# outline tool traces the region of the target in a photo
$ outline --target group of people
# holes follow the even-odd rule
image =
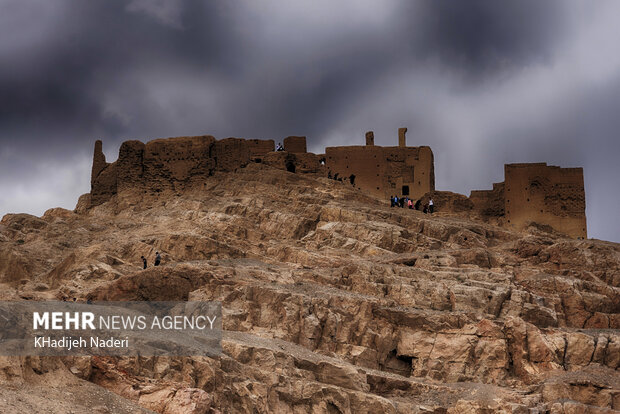
[[[160,253],[156,251],[155,254],[156,255],[155,257],[154,266],[159,266],[161,262],[162,259]],[[147,267],[147,259],[143,256],[141,256],[141,257],[143,264],[143,269],[146,269]]]
[[[391,207],[396,207],[413,209],[418,210],[422,209],[425,214],[428,213],[432,214],[434,211],[434,203],[431,197],[427,204],[422,205],[422,200],[418,199],[415,203],[407,196],[403,197],[399,197],[395,195],[390,197],[390,203]]]

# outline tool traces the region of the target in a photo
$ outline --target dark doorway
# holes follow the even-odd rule
[[[290,162],[289,161],[286,165],[286,168],[288,172],[290,172],[295,173],[295,167],[294,163]]]
[[[404,196],[408,196],[409,194],[409,186],[405,185],[406,186],[402,186],[402,195]]]

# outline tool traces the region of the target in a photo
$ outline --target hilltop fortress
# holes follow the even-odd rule
[[[505,165],[505,182],[493,184],[492,190],[472,191],[469,198],[435,190],[434,160],[431,148],[427,146],[411,147],[406,145],[406,127],[398,130],[398,146],[375,146],[373,131],[366,132],[366,145],[327,147],[324,154],[307,153],[306,138],[302,136],[291,136],[284,139],[284,151],[275,151],[275,140],[231,138],[217,140],[211,135],[158,139],[145,143],[133,140],[122,143],[117,161],[108,164],[102,150],[102,141],[95,142],[91,179],[91,192],[80,203],[88,208],[99,205],[126,191],[149,193],[157,193],[168,190],[179,191],[189,187],[202,185],[208,177],[220,172],[231,172],[252,162],[261,163],[293,173],[311,174],[333,178],[375,197],[386,200],[393,195],[426,200],[432,196],[439,211],[453,211],[466,212],[487,221],[519,230],[529,226],[532,222],[550,227],[573,238],[587,238],[583,168],[562,168],[541,163]]]

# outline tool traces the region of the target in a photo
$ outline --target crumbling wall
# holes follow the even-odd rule
[[[548,166],[544,163],[533,163],[529,164],[505,164],[505,199],[506,225],[518,229],[524,228],[531,222],[548,225],[556,230],[576,238],[587,238],[587,232],[585,210],[585,194],[582,168],[562,168],[555,166]]]
[[[419,198],[420,202],[420,210],[429,204],[429,200],[432,198],[435,212],[448,213],[464,213],[467,215],[474,207],[472,201],[465,195],[447,191],[433,191],[423,195],[423,196]]]
[[[469,198],[473,204],[473,208],[482,218],[497,218],[504,217],[505,213],[504,206],[505,202],[504,197],[504,183],[493,183],[493,190],[472,190]]]
[[[110,163],[95,177],[91,177],[91,205],[98,205],[104,203],[117,193],[117,178],[116,163]]]
[[[154,191],[160,191],[166,189],[177,189],[180,185],[187,184],[193,181],[202,180],[212,174],[215,164],[210,155],[211,147],[215,140],[212,136],[197,136],[193,137],[181,137],[165,139],[158,139],[148,142],[145,147],[142,166],[143,170],[143,177],[142,184],[147,185],[147,190]],[[133,186],[137,182],[125,182]],[[122,159],[119,153],[119,161]],[[137,169],[138,165],[133,167]]]
[[[183,137],[153,140],[145,144],[139,141],[126,141],[120,147],[118,160],[110,164],[105,162],[105,157],[102,152],[100,140],[95,145],[91,182],[90,205],[94,206],[104,203],[116,194],[123,191],[158,192],[165,190],[179,190],[189,185],[200,183],[216,171],[232,171],[250,162],[251,145],[245,139],[231,138],[216,141],[214,137],[206,135],[205,136]]]
[[[238,138],[228,138],[222,140],[216,141],[214,145],[212,154],[217,170],[229,172],[246,165],[250,162],[250,155],[251,157],[250,147],[246,140]]]
[[[250,155],[252,159],[260,158],[266,154],[275,151],[275,144],[274,140],[247,139],[246,141],[250,151]]]
[[[116,193],[117,189],[117,184],[116,165],[113,163],[111,164],[107,162],[102,150],[102,140],[97,140],[94,147],[93,162],[91,173],[91,195],[90,200],[93,205],[97,205],[106,201]]]
[[[116,162],[117,166],[117,178],[119,191],[130,187],[134,187],[139,183],[143,183],[144,173],[144,158],[146,145],[139,141],[134,140],[123,142],[119,150],[119,156]]]
[[[479,190],[471,192],[470,199],[474,206],[474,212],[481,218],[519,230],[526,228],[531,222],[549,226],[555,230],[575,238],[587,238],[587,231],[585,209],[585,197],[582,168],[562,168],[555,166],[549,166],[545,163],[505,164],[505,181],[501,183],[495,183],[492,190]]]
[[[392,195],[402,196],[407,195],[411,198],[417,198],[435,189],[434,176],[434,164],[432,150],[428,147],[384,147],[372,145],[354,146],[331,147],[325,148],[326,168],[333,178],[335,176],[349,179],[351,175],[355,176],[355,186],[360,189],[380,198],[388,199]]]
[[[278,152],[272,152],[265,155],[262,159],[262,163],[280,169],[296,173],[323,173],[324,166],[320,165],[320,156],[312,153],[292,153],[285,151]]]
[[[288,152],[295,153],[306,153],[307,151],[306,140],[306,136],[290,136],[286,138],[285,137],[284,141],[284,150]]]

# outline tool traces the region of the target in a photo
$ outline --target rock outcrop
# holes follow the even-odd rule
[[[95,205],[84,209],[89,197],[81,198],[76,212],[53,208],[40,218],[27,215],[6,215],[0,223],[0,281],[3,300],[217,300],[223,303],[223,354],[218,357],[109,357],[28,359],[6,358],[2,360],[0,411],[35,411],[10,393],[49,394],[51,403],[63,403],[59,387],[65,386],[69,396],[61,407],[84,413],[76,396],[80,387],[104,402],[88,402],[103,413],[108,400],[113,412],[204,413],[208,412],[445,413],[609,413],[620,408],[620,244],[591,240],[575,240],[532,226],[521,232],[468,219],[469,200],[447,193],[437,201],[465,210],[463,215],[427,215],[415,210],[392,208],[349,185],[316,175],[286,172],[286,158],[306,155],[286,152],[262,154],[260,163],[249,161],[257,156],[256,150],[233,139],[217,141],[210,137],[180,138],[171,148],[168,141],[123,143],[118,161],[108,164],[98,154],[95,182],[102,191],[89,194]],[[163,265],[142,270],[140,256],[145,255],[151,265],[155,251],[163,252]]]

